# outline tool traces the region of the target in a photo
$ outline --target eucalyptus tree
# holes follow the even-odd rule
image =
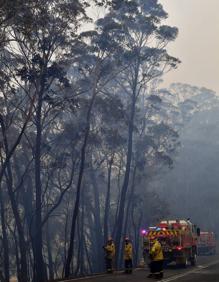
[[[16,10],[16,16],[10,28],[10,39],[15,43],[7,45],[7,51],[12,56],[13,60],[16,64],[16,71],[11,71],[11,66],[6,65],[8,71],[11,75],[13,80],[20,84],[20,86],[27,89],[26,94],[34,100],[34,112],[32,119],[35,134],[34,155],[35,185],[34,199],[35,205],[34,221],[32,234],[33,244],[34,266],[34,281],[46,281],[46,274],[42,251],[43,247],[42,234],[42,186],[41,177],[42,169],[41,165],[42,149],[42,141],[44,116],[46,111],[45,107],[48,102],[46,102],[48,96],[58,95],[71,91],[71,87],[65,75],[64,68],[65,55],[70,54],[70,48],[76,38],[76,33],[80,23],[85,19],[84,3],[77,1],[51,1],[41,0],[37,1],[22,1],[22,8]],[[27,276],[22,281],[28,281]]]
[[[161,98],[158,91],[156,89],[148,90],[148,94],[139,96],[139,102],[136,106],[135,125],[133,143],[132,160],[129,190],[127,194],[126,206],[124,220],[124,230],[123,232],[131,237],[136,250],[135,257],[135,264],[138,260],[139,251],[139,231],[148,218],[147,225],[154,223],[150,219],[151,214],[158,218],[159,216],[159,205],[162,201],[152,204],[147,198],[151,198],[151,194],[148,190],[150,182],[157,176],[163,167],[172,167],[173,163],[173,158],[178,147],[178,134],[172,127],[173,119],[172,121],[171,111],[174,107],[170,104],[167,106],[163,97]],[[152,209],[147,216],[144,211],[146,205],[150,205]]]
[[[167,52],[166,48],[167,44],[175,39],[177,35],[177,28],[161,24],[163,20],[167,18],[167,14],[163,9],[162,5],[155,1],[132,0],[134,1],[113,1],[113,9],[109,12],[108,16],[119,24],[123,32],[122,46],[126,51],[125,62],[129,67],[120,73],[116,80],[119,91],[123,93],[126,103],[128,127],[127,146],[127,150],[124,181],[122,185],[117,219],[115,227],[115,237],[118,249],[120,249],[121,238],[123,233],[124,215],[131,168],[133,147],[133,139],[135,123],[136,107],[140,97],[147,92],[147,88],[148,84],[151,80],[160,76],[165,72],[176,67],[179,61],[175,58],[170,56]]]
[[[69,71],[73,73],[73,76],[79,76],[80,78],[78,82],[81,92],[85,94],[79,99],[84,106],[84,110],[81,114],[82,126],[82,134],[83,138],[80,153],[80,162],[79,173],[76,190],[76,197],[75,204],[72,216],[72,220],[68,253],[65,268],[65,277],[69,277],[70,273],[70,267],[74,253],[74,241],[76,228],[76,224],[79,211],[81,190],[86,158],[86,153],[91,131],[91,127],[92,113],[98,96],[102,94],[107,86],[118,74],[123,66],[120,59],[123,52],[123,50],[120,45],[122,36],[119,25],[108,17],[105,17],[97,22],[95,30],[83,32],[80,36],[81,40],[78,44],[71,49],[76,55],[78,52],[77,63],[73,64],[70,57],[69,62],[72,66]]]
[[[14,215],[18,232],[20,252],[20,257],[18,257],[17,265],[19,271],[18,276],[20,280],[27,279],[27,272],[26,251],[24,234],[22,224],[22,219],[19,210],[19,206],[16,199],[14,188],[12,166],[12,159],[16,151],[29,122],[33,109],[33,100],[26,96],[21,97],[21,90],[17,84],[13,81],[11,71],[16,72],[15,65],[17,65],[12,58],[13,57],[8,50],[8,46],[11,41],[9,31],[15,20],[15,12],[21,5],[20,1],[16,1],[12,4],[12,0],[1,4],[0,11],[1,24],[0,22],[1,36],[1,62],[0,95],[0,119],[1,141],[0,149],[1,157],[0,180],[1,213],[1,219],[4,244],[4,262],[5,280],[9,281],[9,261],[7,232],[5,225],[6,215],[4,206],[6,197],[3,197],[6,193],[2,191],[3,187],[7,190]]]

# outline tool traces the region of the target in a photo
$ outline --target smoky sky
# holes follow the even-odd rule
[[[178,57],[182,62],[177,70],[172,71],[164,76],[164,85],[166,86],[173,82],[178,82],[187,83],[198,86],[203,86],[215,90],[219,95],[219,0],[160,0],[160,2],[169,15],[168,24],[179,27],[179,34],[177,39],[175,42],[171,43],[168,49],[171,55]]]

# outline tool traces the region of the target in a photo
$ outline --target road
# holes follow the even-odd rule
[[[203,266],[195,270],[173,277],[167,278],[168,279],[163,279],[162,282],[169,282],[173,281],[184,282],[219,282],[219,260],[218,263],[210,266]]]
[[[190,266],[185,269],[177,269],[174,265],[170,265],[166,270],[165,268],[164,278],[161,280],[155,280],[147,277],[148,273],[148,270],[142,269],[136,269],[131,275],[129,274],[118,273],[105,275],[107,274],[102,275],[69,280],[66,281],[71,282],[129,282],[143,282],[156,281],[169,282],[173,281],[182,282],[219,282],[219,255],[215,256],[198,257],[198,263],[196,267],[190,267]]]

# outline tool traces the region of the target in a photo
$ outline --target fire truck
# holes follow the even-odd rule
[[[198,238],[200,234],[200,230],[197,226],[193,224],[188,220],[183,219],[181,220],[175,219],[177,220],[164,220],[159,223],[155,226],[151,227],[147,230],[142,230],[143,244],[143,254],[144,258],[146,258],[151,246],[150,240],[153,238],[157,238],[160,242],[163,250],[164,258],[166,264],[174,262],[179,266],[186,267],[189,263],[194,266],[197,260],[197,248]]]
[[[200,236],[198,240],[198,255],[215,255],[216,253],[216,241],[215,234],[213,232],[209,232],[205,231],[207,232],[200,232]]]

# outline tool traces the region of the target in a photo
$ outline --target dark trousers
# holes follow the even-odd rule
[[[125,267],[125,271],[128,273],[131,273],[132,271],[133,264],[132,263],[132,259],[126,259],[128,260],[124,260]]]
[[[158,260],[160,261],[151,261],[150,266],[151,275],[152,274],[157,275],[161,275],[159,274],[163,273],[163,260]]]
[[[112,258],[107,258],[106,256],[105,260],[105,264],[107,272],[111,272],[112,270]]]

